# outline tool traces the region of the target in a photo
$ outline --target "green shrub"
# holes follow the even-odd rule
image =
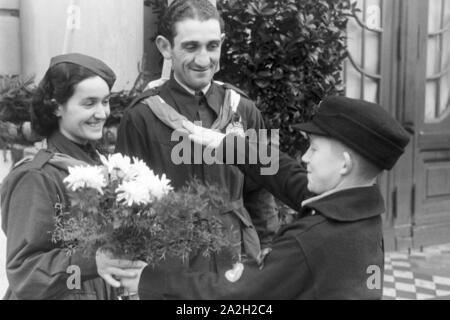
[[[345,34],[348,15],[352,8],[349,0],[220,0],[218,6],[226,25],[226,40],[222,51],[221,70],[217,78],[231,83],[245,90],[256,103],[263,115],[268,128],[280,129],[280,144],[282,150],[296,156],[299,150],[304,150],[306,145],[301,134],[292,130],[291,125],[308,120],[314,110],[315,106],[324,96],[342,94],[344,87],[342,76],[343,61],[346,57],[346,43]]]
[[[34,77],[4,76],[0,75],[0,120],[18,124],[25,121],[29,121],[29,107],[35,88],[34,81]]]

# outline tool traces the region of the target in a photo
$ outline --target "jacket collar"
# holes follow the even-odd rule
[[[324,216],[330,219],[343,222],[350,222],[367,219],[373,217],[383,214],[385,211],[384,201],[377,185],[360,187],[345,189],[315,197],[303,202],[302,205],[305,208],[309,208],[317,211]]]
[[[205,94],[205,96],[208,106],[216,113],[217,117],[220,113],[224,98],[224,94],[220,94],[219,90],[220,86],[214,82],[212,82]],[[196,98],[194,95],[185,88],[179,84],[177,80],[172,76],[168,82],[167,87],[170,91],[171,94],[176,101],[185,100],[194,102]]]
[[[173,77],[175,81],[176,81],[178,85],[182,87],[182,88],[193,96],[195,95],[195,90],[190,89],[190,88],[185,85],[180,81],[179,80],[174,74]],[[210,88],[211,87],[211,83],[204,88],[201,90],[206,96],[206,94]]]
[[[92,143],[89,143],[85,145],[81,145],[74,142],[67,138],[60,132],[56,130],[47,140],[47,148],[52,151],[56,153],[61,153],[82,161],[92,165],[98,164],[99,160],[98,153]]]

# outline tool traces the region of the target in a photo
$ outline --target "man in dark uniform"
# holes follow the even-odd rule
[[[163,20],[165,24],[156,40],[157,45],[165,59],[173,60],[173,75],[166,83],[152,90],[144,92],[125,113],[118,131],[116,151],[143,159],[157,174],[166,174],[175,189],[182,187],[191,179],[196,178],[205,183],[217,185],[228,192],[229,202],[222,212],[224,222],[236,231],[237,254],[244,254],[249,258],[257,258],[262,246],[268,246],[279,226],[277,213],[273,196],[256,184],[243,176],[241,172],[236,168],[218,164],[206,164],[201,160],[202,150],[194,149],[190,141],[182,141],[185,150],[193,150],[195,154],[186,161],[180,161],[181,156],[175,152],[180,145],[177,138],[171,139],[174,130],[179,128],[174,118],[181,117],[191,121],[200,121],[205,128],[213,127],[225,131],[233,117],[237,115],[244,129],[251,128],[258,130],[264,127],[262,116],[251,100],[235,87],[211,81],[218,68],[223,38],[223,23],[216,8],[207,0],[175,0],[170,6]],[[197,270],[216,270],[220,264],[216,259],[221,259],[229,269],[229,257],[214,257],[215,261],[198,256],[190,260],[190,268]],[[240,96],[237,103],[230,102],[230,93]]]
[[[140,299],[160,298],[173,299],[381,299],[384,256],[381,214],[385,211],[384,202],[375,180],[382,171],[391,169],[403,152],[409,141],[408,132],[381,107],[368,102],[341,97],[330,97],[325,99],[311,122],[298,125],[298,129],[310,134],[310,147],[302,159],[306,164],[306,170],[294,160],[281,154],[279,171],[275,176],[260,175],[261,165],[238,164],[240,170],[260,183],[298,212],[297,220],[279,230],[273,241],[272,251],[266,256],[262,270],[256,263],[237,264],[233,271],[221,273],[184,272],[177,275],[162,268],[144,267],[139,280],[122,279],[122,285],[131,290],[139,290]],[[235,140],[245,138],[222,134],[186,123],[185,127],[192,132],[191,138],[195,141],[234,152],[237,157],[245,153],[246,164],[253,149],[257,147],[247,140],[245,150],[237,150]],[[305,200],[307,190],[314,192],[318,196]]]

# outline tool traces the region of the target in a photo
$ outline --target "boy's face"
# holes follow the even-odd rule
[[[306,163],[308,182],[308,189],[315,194],[320,194],[333,189],[338,185],[342,178],[341,171],[344,159],[343,154],[338,142],[326,137],[315,135],[310,135],[310,147],[301,159]]]
[[[212,80],[220,61],[221,47],[224,37],[221,33],[219,21],[214,19],[203,21],[192,19],[187,19],[176,23],[176,34],[173,41],[173,45],[170,50],[170,53],[173,64],[174,73],[179,81],[188,87],[194,90],[200,90],[206,87]]]

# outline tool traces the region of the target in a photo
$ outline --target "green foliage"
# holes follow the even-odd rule
[[[0,117],[1,121],[6,121],[16,123],[20,123],[25,121],[29,121],[29,106],[35,89],[34,78],[32,77],[25,78],[16,76],[0,76]]]
[[[20,143],[29,145],[20,132],[20,124],[24,121],[29,120],[29,106],[35,88],[32,77],[26,78],[15,76],[0,76],[0,148],[3,149],[10,148],[15,143]]]
[[[110,102],[111,113],[109,118],[107,119],[106,126],[118,126],[125,110],[131,103],[136,97],[144,91],[146,86],[150,80],[150,73],[146,70],[144,70],[142,66],[146,64],[144,60],[143,62],[138,64],[139,73],[135,81],[133,87],[129,91],[125,90],[117,92],[113,92],[111,95]]]
[[[116,92],[112,93],[110,100],[110,105],[111,113],[109,118],[107,119],[106,126],[118,125],[119,124],[125,110],[128,107],[139,92],[132,90],[130,91],[124,91]]]
[[[133,260],[142,260],[154,266],[167,257],[175,257],[185,261],[192,255],[202,254],[206,256],[226,249],[233,254],[233,231],[225,228],[219,216],[220,209],[225,203],[223,190],[211,185],[206,186],[197,181],[192,181],[184,188],[176,192],[171,192],[162,198],[147,206],[126,208],[115,201],[117,184],[111,184],[106,187],[102,196],[97,190],[87,188],[76,192],[69,192],[71,207],[57,216],[52,240],[70,252],[80,251],[90,256],[100,247],[110,250],[116,256],[122,257]]]
[[[341,94],[344,88],[342,74],[343,61],[346,57],[346,48],[345,33],[348,15],[352,8],[349,0],[250,0],[246,1],[228,0],[220,0],[218,5],[226,26],[226,39],[222,52],[221,71],[217,78],[234,84],[248,92],[264,115],[265,121],[269,128],[280,129],[281,149],[293,155],[305,147],[305,142],[300,134],[292,130],[291,125],[308,120],[314,111],[315,106],[324,96]]]

